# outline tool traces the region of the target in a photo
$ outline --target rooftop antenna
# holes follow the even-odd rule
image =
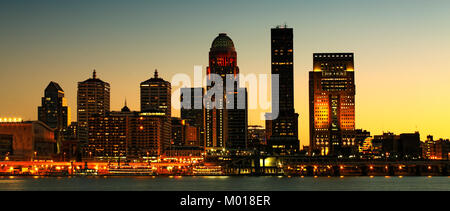
[[[96,79],[96,70],[94,68],[93,73],[93,79]]]
[[[158,74],[157,69],[155,69],[154,78],[158,78]]]

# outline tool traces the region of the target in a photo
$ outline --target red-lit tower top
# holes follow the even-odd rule
[[[227,74],[232,74],[236,75],[239,74],[239,69],[237,66],[237,54],[235,49],[234,44],[230,37],[227,36],[226,33],[220,33],[214,40],[211,46],[209,54],[209,66],[207,69],[207,74],[213,73],[221,75],[223,78]]]

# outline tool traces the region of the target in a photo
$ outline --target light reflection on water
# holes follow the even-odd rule
[[[349,191],[356,190],[366,191],[413,190],[441,190],[450,191],[450,177],[412,177],[392,176],[348,177],[286,177],[278,176],[250,177],[212,176],[196,176],[194,177],[186,176],[157,177],[153,176],[147,177],[143,176],[133,177],[108,177],[104,176],[92,177],[42,177],[38,176],[28,177],[9,177],[5,176],[0,178],[0,190],[29,190],[34,191],[38,190],[61,191],[93,191],[97,190],[101,191],[130,190],[143,191],[147,190],[152,191],[213,191],[217,190],[240,191],[288,191],[331,190],[329,191],[345,190]]]

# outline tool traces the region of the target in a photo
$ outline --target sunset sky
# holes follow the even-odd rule
[[[172,1],[100,1],[96,0],[76,1],[41,1],[3,0],[0,5],[0,117],[21,117],[27,120],[37,120],[37,108],[50,80],[58,82],[64,90],[72,113],[72,120],[76,121],[76,93],[77,83],[90,77],[94,68],[99,78],[111,84],[111,110],[120,110],[126,97],[130,109],[139,110],[139,83],[153,76],[153,72],[156,67],[160,76],[169,81],[177,72],[193,75],[194,65],[207,66],[210,45],[218,33],[225,32],[233,39],[238,56],[238,63],[241,73],[270,74],[270,28],[285,23],[294,29],[295,110],[300,114],[299,127],[301,145],[309,145],[308,104],[308,71],[312,71],[312,54],[320,52],[353,52],[355,56],[356,100],[356,127],[368,130],[374,135],[387,131],[396,133],[420,131],[422,141],[429,133],[438,138],[450,138],[450,1],[440,0],[381,0],[377,1],[345,0],[314,0],[271,1],[263,0],[223,1],[208,0]],[[261,110],[249,110],[249,124],[265,124],[260,118]]]

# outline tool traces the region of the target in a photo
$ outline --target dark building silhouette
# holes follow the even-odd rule
[[[276,100],[272,100],[272,113],[268,114],[273,120],[266,120],[266,128],[269,150],[276,154],[293,154],[299,152],[298,125],[298,119],[299,115],[295,113],[294,104],[294,90],[293,47],[293,29],[279,26],[271,29],[271,74],[278,74],[280,84],[279,82],[278,96],[277,94],[276,86],[272,88],[272,99],[278,98],[278,103]],[[274,108],[279,107],[278,115],[277,117]]]
[[[420,138],[420,134],[417,132],[413,133],[405,133],[398,135],[391,133],[383,133],[383,135],[378,135],[374,136],[374,141],[382,144],[382,151],[385,155],[387,157],[391,159],[408,159],[419,158],[422,154]]]
[[[38,107],[38,120],[46,124],[55,131],[55,138],[58,144],[60,145],[69,122],[70,122],[70,110],[67,104],[66,100],[64,96],[64,91],[58,83],[51,81],[44,91],[44,96],[41,100],[41,106]],[[59,149],[59,145],[57,148]]]
[[[166,81],[158,76],[157,70],[155,70],[154,77],[149,79],[145,81],[140,84],[141,107],[141,111],[154,110],[159,110],[165,113],[169,117],[171,117],[171,86],[170,82]]]
[[[181,119],[186,120],[188,124],[197,128],[197,135],[199,142],[199,146],[205,146],[205,108],[203,103],[204,89],[200,87],[198,88],[181,88],[180,99],[182,103],[181,112],[180,110],[181,115]],[[189,102],[186,98],[190,98]]]
[[[232,40],[224,33],[220,33],[212,43],[209,54],[209,65],[207,68],[207,84],[207,95],[211,92],[213,87],[218,84],[211,83],[214,79],[212,74],[217,74],[222,80],[222,84],[221,97],[213,95],[212,101],[216,106],[206,103],[206,121],[205,119],[206,129],[205,145],[207,148],[224,149],[244,149],[247,145],[247,122],[248,118],[247,109],[247,93],[246,88],[239,87],[239,69],[237,65],[237,54]],[[227,92],[227,78],[232,80],[228,82],[234,84],[228,84],[233,89]],[[233,98],[233,104],[230,103]]]
[[[88,122],[89,117],[93,115],[105,116],[110,110],[110,84],[99,79],[96,75],[96,71],[94,69],[93,73],[93,77],[82,82],[78,82],[77,101],[77,118],[78,128],[77,126],[78,138],[79,140],[84,142],[88,140],[88,133],[89,129]]]
[[[318,155],[339,155],[346,154],[357,145],[355,138],[355,92],[354,69],[354,62],[353,53],[315,53],[313,56],[313,71],[309,72],[309,88],[310,146],[313,154]]]

